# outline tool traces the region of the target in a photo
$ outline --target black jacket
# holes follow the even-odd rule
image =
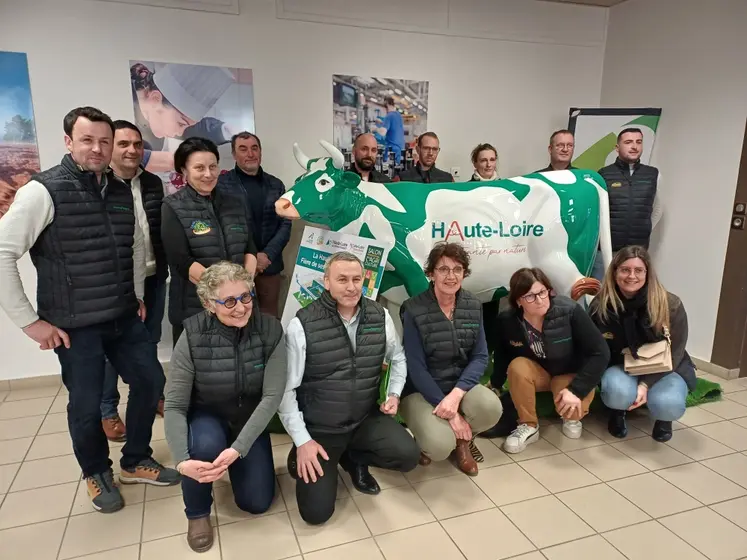
[[[375,183],[381,183],[381,184],[394,182],[389,176],[388,176],[380,172],[373,168],[369,173],[369,177],[368,182]],[[350,169],[350,173],[351,172],[357,175],[362,178],[362,174],[358,170],[354,163]]]
[[[192,404],[196,410],[204,410],[227,421],[235,438],[261,401],[265,369],[267,361],[282,338],[283,332],[280,322],[275,318],[255,311],[246,326],[240,329],[224,325],[212,314],[205,311],[184,320],[184,326],[194,366],[194,386],[192,394]]]
[[[326,290],[320,298],[296,313],[306,336],[306,361],[303,379],[296,391],[299,407],[304,417],[305,424],[312,436],[316,433],[348,433],[357,428],[375,407],[379,394],[379,388],[386,348],[385,314],[382,306],[366,297],[361,297],[355,351],[337,310],[337,304]]]
[[[672,361],[674,369],[685,381],[690,391],[695,389],[697,380],[695,370],[695,366],[686,350],[688,335],[688,323],[687,314],[680,298],[672,293],[668,293],[668,301],[670,309],[670,330]],[[630,345],[626,340],[625,330],[619,317],[610,310],[608,321],[604,322],[597,312],[599,302],[598,295],[592,302],[590,310],[594,321],[609,346],[611,358],[610,365],[623,365],[624,359],[622,351]],[[663,336],[655,334],[651,328],[647,312],[637,321],[637,330],[642,334],[641,338],[647,342],[655,342],[663,340]],[[666,374],[652,374],[644,376],[638,376],[650,387]]]
[[[432,287],[405,301],[400,308],[400,314],[404,322],[404,312],[409,313],[415,322],[423,344],[428,371],[434,379],[439,388],[444,394],[448,394],[456,385],[464,369],[470,361],[473,349],[476,345],[481,325],[482,305],[476,297],[466,290],[460,290],[457,295],[454,312],[453,320],[449,320],[442,312]],[[412,384],[408,383],[404,394],[415,392]]]
[[[453,176],[449,173],[439,169],[434,166],[426,171],[422,169],[418,162],[416,165],[409,169],[401,171],[396,180],[404,182],[429,183],[443,183],[454,182]]]
[[[154,252],[156,263],[156,274],[159,279],[164,280],[168,277],[168,266],[161,236],[162,204],[164,196],[164,189],[161,179],[156,175],[142,169],[138,178],[140,182],[142,203],[145,211],[149,229],[150,239]]]
[[[544,320],[542,336],[546,358],[541,360],[535,355],[529,346],[522,310],[509,309],[499,314],[498,325],[498,340],[496,345],[494,371],[492,379],[493,386],[501,386],[505,380],[508,366],[513,359],[520,357],[528,358],[538,363],[552,376],[572,373],[576,374],[568,389],[579,398],[583,398],[600,383],[601,377],[608,365],[610,354],[604,339],[585,310],[571,299],[563,296],[554,296]]]
[[[282,253],[290,239],[292,221],[278,216],[275,209],[275,203],[285,192],[285,186],[280,179],[266,172],[260,167],[258,177],[262,183],[265,196],[265,202],[262,212],[261,239],[254,238],[254,242],[258,251],[266,253],[271,262],[270,266],[262,273],[267,276],[279,274],[284,268]],[[237,170],[234,169],[220,175],[218,184],[233,189],[244,197],[245,204],[249,203]],[[247,220],[251,220],[251,210],[247,205],[246,212]]]
[[[599,173],[605,180],[609,197],[610,219],[610,229],[613,251],[618,251],[624,247],[631,245],[641,245],[648,248],[652,229],[652,223],[651,219],[657,190],[658,174],[658,169],[638,162],[634,166],[634,172],[631,176],[629,165],[618,158],[614,163],[599,170]]]
[[[60,328],[67,329],[89,326],[129,316],[134,316],[138,308],[134,287],[133,262],[133,247],[135,228],[134,201],[130,187],[117,179],[110,170],[106,175],[107,184],[102,198],[102,189],[93,172],[81,170],[68,153],[62,160],[61,164],[32,177],[46,188],[50,195],[54,208],[54,220],[44,230],[30,249],[30,255],[38,274],[37,295],[38,314],[44,320]]]
[[[186,318],[201,312],[203,308],[196,293],[196,287],[189,279],[189,268],[195,261],[206,268],[220,261],[226,260],[243,266],[246,253],[256,254],[256,249],[247,222],[243,198],[233,190],[218,185],[209,196],[201,195],[188,185],[181,190],[165,198],[162,209],[162,233],[166,254],[171,270],[171,280],[169,294],[169,319],[172,325],[180,325]]]

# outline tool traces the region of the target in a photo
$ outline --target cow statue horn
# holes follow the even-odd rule
[[[336,147],[328,142],[324,140],[320,140],[320,143],[325,150],[329,153],[332,158],[334,166],[338,169],[343,169],[344,167],[345,160],[344,156],[340,150]]]
[[[305,169],[308,169],[308,165],[310,158],[303,153],[298,144],[299,143],[293,143],[293,151],[295,158],[299,164],[301,166]]]

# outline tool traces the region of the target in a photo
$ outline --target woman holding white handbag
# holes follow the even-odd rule
[[[653,271],[650,256],[644,247],[630,246],[622,249],[615,256],[606,274],[600,291],[592,303],[590,310],[592,317],[609,345],[611,355],[610,366],[603,375],[601,383],[601,397],[606,406],[611,409],[608,428],[613,437],[623,438],[627,435],[626,412],[647,404],[651,415],[655,420],[652,436],[655,440],[665,442],[672,438],[672,421],[679,419],[685,412],[685,401],[688,391],[694,389],[696,382],[695,367],[686,350],[688,331],[687,315],[683,304],[677,296],[666,291]]]

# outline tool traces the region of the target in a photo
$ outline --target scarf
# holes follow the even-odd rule
[[[473,175],[473,179],[476,181],[494,181],[499,179],[497,172],[497,170],[493,172],[493,174],[490,178],[486,179],[482,178],[476,170],[475,170]]]
[[[648,302],[647,297],[648,290],[645,284],[632,298],[628,298],[621,293],[616,286],[617,292],[621,299],[624,307],[620,313],[620,319],[624,332],[626,341],[633,357],[639,359],[638,350],[642,345],[656,340],[656,337],[650,322],[647,309]]]

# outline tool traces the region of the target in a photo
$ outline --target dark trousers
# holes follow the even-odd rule
[[[348,434],[323,435],[311,433],[312,437],[324,448],[329,457],[329,461],[319,458],[325,476],[318,477],[316,482],[305,483],[300,477],[296,482],[296,495],[300,515],[308,524],[317,525],[325,522],[334,514],[337,486],[337,466],[342,462],[343,467],[359,464],[404,472],[408,472],[417,466],[420,454],[419,446],[408,432],[391,417],[383,414],[377,410],[367,417],[357,429]],[[295,446],[291,449],[291,454],[296,454]],[[295,457],[290,462],[295,463]]]
[[[263,433],[256,440],[245,457],[237,459],[228,470],[236,505],[242,510],[254,514],[259,514],[268,510],[274,498],[275,490],[275,475],[271,443],[269,433]],[[229,432],[227,424],[217,417],[203,412],[195,412],[189,419],[189,454],[192,459],[209,462],[215,461],[218,455],[233,443],[229,438]],[[184,475],[182,479],[182,490],[186,516],[189,520],[209,516],[212,504],[212,483],[201,483]]]
[[[268,276],[264,274],[260,274],[255,277],[255,289],[260,311],[263,313],[279,318],[279,299],[282,282],[282,276],[278,274]]]
[[[66,330],[72,346],[67,350],[63,345],[55,349],[61,366],[62,380],[70,394],[67,408],[69,428],[75,454],[85,476],[105,472],[110,466],[108,443],[101,424],[101,404],[105,372],[105,360],[109,360],[130,388],[126,417],[128,439],[122,450],[121,468],[130,468],[152,455],[150,440],[157,404],[164,387],[165,381],[163,370],[158,360],[156,346],[144,324],[136,315],[92,326]]]
[[[154,274],[145,278],[144,289],[144,302],[146,309],[146,319],[143,323],[150,334],[151,340],[157,345],[161,339],[162,323],[165,310],[166,286],[166,278],[160,279]],[[112,418],[116,416],[120,400],[120,395],[117,387],[118,381],[118,373],[107,359],[105,370],[105,374],[101,407],[101,415],[102,419]]]

